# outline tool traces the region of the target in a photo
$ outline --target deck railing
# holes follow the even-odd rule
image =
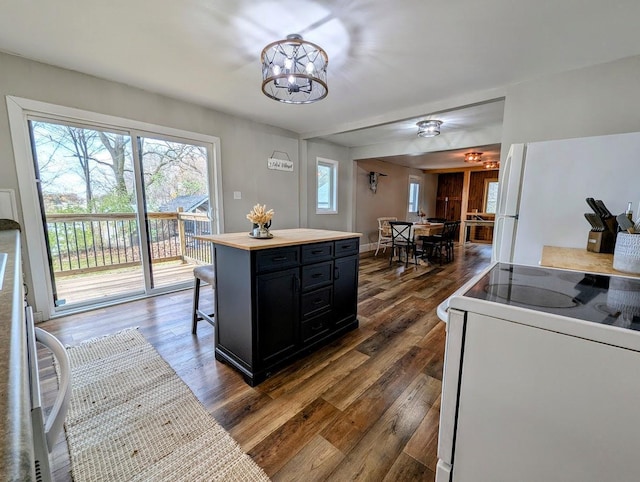
[[[104,270],[141,264],[140,248],[140,231],[135,213],[111,213],[107,214],[46,214],[48,240],[53,270],[58,275],[75,274],[90,271]],[[176,260],[195,263],[211,263],[211,251],[209,242],[196,240],[193,236],[209,234],[210,221],[205,214],[176,212],[177,213],[147,213],[147,226],[149,237],[149,248],[152,262]]]

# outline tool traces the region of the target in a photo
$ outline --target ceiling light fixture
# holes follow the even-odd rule
[[[497,169],[501,166],[500,165],[499,161],[484,161],[483,163],[483,167],[486,169]]]
[[[298,34],[291,34],[285,39],[271,43],[264,48],[261,55],[262,69],[262,90],[264,94],[273,99],[284,103],[295,104],[304,104],[316,102],[326,97],[328,92],[327,81],[327,71],[328,57],[325,51],[317,45],[306,41]]]
[[[464,155],[464,161],[470,163],[481,163],[483,162],[481,158],[482,153],[480,152],[469,152]]]
[[[440,134],[440,126],[443,122],[439,120],[425,120],[417,122],[418,130],[417,135],[421,137],[432,137],[436,136]]]

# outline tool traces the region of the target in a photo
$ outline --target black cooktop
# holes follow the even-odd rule
[[[498,263],[470,289],[463,296],[579,319],[592,322],[617,326],[640,331],[640,279],[584,273],[580,272]]]

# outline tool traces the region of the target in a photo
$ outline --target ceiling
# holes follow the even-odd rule
[[[465,163],[464,158],[465,154],[469,152],[479,152],[483,161],[500,161],[501,144],[489,144],[491,145],[476,146],[472,149],[469,148],[440,151],[427,152],[415,155],[393,155],[378,159],[407,167],[426,170],[441,170],[472,167],[477,168],[481,168],[483,164],[471,163]]]
[[[3,0],[0,21],[0,50],[61,67],[123,83],[293,131],[303,138],[321,137],[349,145],[384,139],[415,128],[415,122],[426,116],[454,115],[459,99],[471,96],[488,99],[483,93],[542,76],[640,54],[639,0],[483,0],[457,0],[440,3],[432,0],[246,0],[111,0],[63,0],[37,3],[32,0]],[[260,51],[266,44],[295,32],[325,48],[329,56],[329,95],[324,101],[309,105],[288,105],[275,102],[261,93]],[[456,122],[462,125],[472,118],[460,110]],[[453,116],[442,128],[454,128]]]
[[[382,144],[396,146],[397,150],[413,150],[408,154],[355,156],[357,161],[361,158],[373,158],[417,169],[443,169],[469,167],[473,165],[464,162],[464,154],[473,151],[483,152],[482,158],[487,161],[500,161],[500,144],[466,146],[462,149],[466,132],[477,130],[483,126],[502,125],[504,106],[504,99],[499,99],[479,104],[393,122],[319,137],[323,139],[344,146],[354,148]],[[417,136],[417,122],[426,119],[436,119],[442,121],[440,137],[448,139],[446,143],[434,142],[436,138],[421,138]]]

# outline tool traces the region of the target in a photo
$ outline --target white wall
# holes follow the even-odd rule
[[[504,160],[511,144],[543,140],[550,140],[640,131],[640,55],[587,68],[565,72],[508,87],[506,93],[502,140],[502,159]]]
[[[315,140],[306,141],[307,149],[307,167],[306,188],[307,212],[306,227],[318,229],[325,229],[343,231],[353,231],[353,211],[352,186],[353,164],[349,156],[349,149],[325,141]],[[338,161],[339,165],[338,172],[338,214],[316,214],[316,161],[317,157]]]
[[[407,220],[409,175],[418,176],[421,180],[421,191],[420,207],[430,216],[434,215],[437,190],[437,175],[431,174],[425,174],[421,171],[377,160],[364,160],[356,162],[356,211],[355,230],[363,234],[360,242],[363,249],[368,243],[373,250],[378,238],[378,232],[377,217],[395,216],[400,220]],[[388,176],[379,177],[377,189],[375,193],[369,188],[369,171],[383,173]]]

